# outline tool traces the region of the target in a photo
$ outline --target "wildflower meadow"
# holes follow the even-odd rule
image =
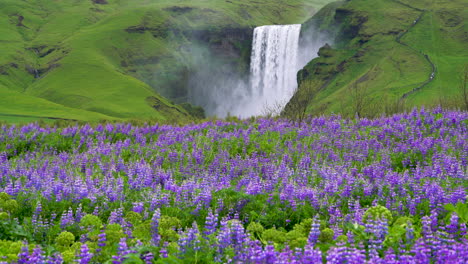
[[[138,126],[127,124],[76,125],[63,128],[44,127],[37,124],[0,126],[0,263],[298,263],[468,263],[467,225],[468,221],[467,187],[468,183],[468,112],[416,109],[407,113],[373,119],[358,118],[346,119],[336,116],[308,118],[302,122],[270,119],[231,122],[217,121],[181,126],[158,125]]]

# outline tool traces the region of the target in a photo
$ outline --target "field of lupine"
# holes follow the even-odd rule
[[[468,221],[467,189],[468,185],[468,112],[422,110],[376,119],[343,119],[337,116],[313,118],[299,124],[285,120],[262,120],[238,122],[215,122],[175,127],[163,125],[137,127],[127,124],[105,124],[92,127],[88,125],[63,128],[44,128],[34,124],[23,126],[2,126],[0,134],[0,263],[323,263],[468,263],[467,225]]]

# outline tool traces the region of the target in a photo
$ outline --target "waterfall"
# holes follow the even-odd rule
[[[293,95],[297,87],[297,72],[306,64],[302,61],[311,61],[307,52],[319,50],[308,46],[306,49],[300,48],[299,39],[302,25],[281,25],[263,26],[255,28],[252,45],[250,72],[248,80],[236,74],[234,70],[228,65],[221,65],[209,56],[199,54],[199,65],[204,65],[198,73],[194,75],[190,81],[192,87],[189,92],[189,98],[192,104],[203,106],[209,116],[215,115],[219,117],[224,117],[231,115],[243,118],[265,114],[267,110],[273,108],[278,111],[282,109]]]
[[[301,29],[301,24],[295,25],[286,25],[264,26],[255,28],[252,48],[251,61],[250,89],[251,101],[247,109],[250,115],[262,114],[265,108],[283,106],[289,101],[297,87],[297,73],[299,69],[298,64],[299,38]]]

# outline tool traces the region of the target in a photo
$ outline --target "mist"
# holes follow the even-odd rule
[[[209,47],[200,43],[192,43],[188,55],[192,71],[188,81],[188,100],[191,104],[203,107],[207,116],[212,116],[225,117],[230,114],[235,116],[240,103],[246,100],[245,95],[243,92],[248,85],[248,72],[243,72],[239,69],[239,65],[215,52]]]
[[[206,45],[198,44],[192,46],[188,54],[193,70],[188,81],[188,99],[190,103],[204,108],[207,116],[225,117],[229,115],[242,118],[270,114],[279,114],[284,107],[294,94],[297,88],[297,72],[317,56],[319,49],[327,43],[331,43],[328,37],[312,29],[301,31],[300,25],[286,25],[284,26],[269,26],[256,28],[253,40],[252,49],[250,69],[244,72],[239,70],[236,65],[215,53]]]

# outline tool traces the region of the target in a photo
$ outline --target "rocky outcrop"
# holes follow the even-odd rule
[[[160,37],[164,38],[167,37],[168,33],[168,27],[165,25],[150,26],[142,23],[142,24],[131,26],[125,29],[126,32],[131,33],[137,33],[142,34],[146,32],[150,32],[153,36],[154,37]]]
[[[199,30],[183,32],[184,35],[189,37],[194,40],[206,43],[215,54],[219,56],[237,59],[241,59],[248,63],[250,58],[251,44],[253,37],[253,28],[234,28],[225,28],[214,30],[206,29],[208,30]]]

